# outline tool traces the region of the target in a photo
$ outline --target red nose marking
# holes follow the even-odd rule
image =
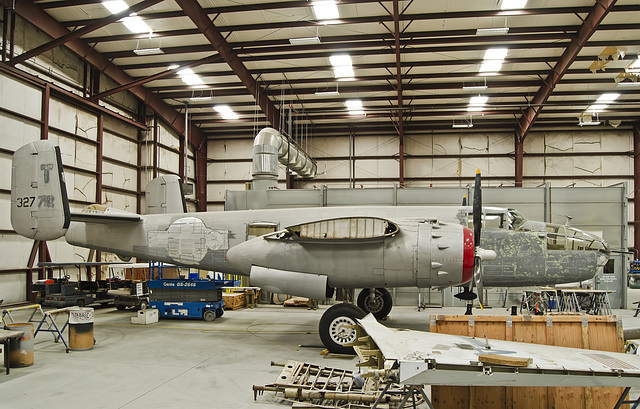
[[[463,227],[463,263],[462,280],[462,284],[469,282],[473,278],[474,258],[474,235],[472,230],[466,227]]]

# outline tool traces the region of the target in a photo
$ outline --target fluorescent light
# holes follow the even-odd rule
[[[347,112],[351,115],[356,116],[364,115],[365,114],[363,110],[350,110]]]
[[[344,105],[350,109],[355,109],[362,108],[362,101],[360,100],[346,100]]]
[[[593,104],[595,105],[590,105],[586,110],[585,112],[600,112],[607,108],[609,106],[605,104]]]
[[[470,98],[469,104],[472,105],[483,105],[488,101],[488,97],[486,96],[477,96]]]
[[[180,66],[176,64],[172,65],[171,65],[167,68],[170,70],[179,68]]]
[[[524,8],[527,2],[527,0],[503,0],[501,5],[501,9],[504,10],[511,10],[520,9]]]
[[[462,89],[465,90],[484,90],[488,88],[488,86],[486,85],[480,85],[476,86],[463,86]]]
[[[502,61],[498,60],[489,60],[491,61],[487,61],[483,62],[479,70],[481,72],[496,72],[500,70],[503,63]]]
[[[319,91],[315,92],[315,95],[320,96],[336,96],[340,95],[339,91],[335,90],[336,91]]]
[[[508,27],[503,27],[501,28],[483,28],[477,29],[476,34],[476,35],[480,36],[495,35],[503,35],[508,33],[509,29]]]
[[[197,86],[201,88],[204,87],[202,79],[189,68],[187,68],[182,70],[178,71],[178,75],[180,75],[182,81],[188,85]]]
[[[474,125],[469,123],[463,124],[455,124],[455,122],[452,126],[452,128],[472,128],[473,126]]]
[[[351,57],[347,54],[338,54],[330,56],[330,61],[332,65],[332,66],[337,67],[348,66],[352,66],[352,62]]]
[[[134,53],[140,56],[145,55],[153,55],[164,54],[163,50],[161,48],[155,47],[157,48],[153,48],[137,49],[133,50]]]
[[[223,119],[237,119],[239,118],[238,114],[237,114],[231,110],[229,106],[225,105],[217,105],[213,107],[215,108],[213,109],[220,113]]]
[[[605,93],[607,94],[602,94],[596,101],[596,103],[605,103],[612,102],[617,99],[620,95],[619,93]]]
[[[212,96],[199,96],[197,97],[191,97],[190,100],[193,101],[207,101],[212,99]]]
[[[102,1],[102,5],[106,8],[112,13],[110,14],[116,14],[125,10],[129,8],[128,7],[127,5],[124,1],[120,0],[116,0],[118,1]]]
[[[331,0],[327,0],[323,1],[312,1],[313,8],[316,19],[321,20],[328,20],[337,19],[340,17],[336,2]]]
[[[630,86],[640,86],[640,82],[628,81],[621,81],[617,83],[617,86],[621,86],[625,87]]]
[[[485,51],[484,60],[504,60],[508,52],[508,48],[492,48]]]
[[[317,37],[313,37],[293,38],[289,39],[290,44],[296,45],[313,44],[318,44],[321,42],[319,37],[315,36]]]
[[[122,23],[133,33],[149,33],[153,31],[150,28],[139,16],[133,14],[120,20],[122,21]]]
[[[334,76],[337,78],[353,78],[355,75],[353,68],[350,66],[343,66],[341,67],[335,67],[334,70]]]
[[[352,67],[352,63],[351,58],[348,54],[338,54],[330,56],[330,61],[334,69],[334,74],[336,78],[351,78],[355,76],[354,71]]]

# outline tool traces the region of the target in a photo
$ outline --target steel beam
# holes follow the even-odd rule
[[[604,18],[611,11],[617,0],[597,0],[595,4],[584,21],[576,37],[571,42],[562,55],[549,74],[531,102],[533,107],[528,108],[518,121],[516,137],[522,142],[526,137],[539,114],[543,105],[551,95],[555,87],[560,81],[581,50],[596,30]]]
[[[163,0],[144,0],[119,13],[97,20],[89,24],[78,30],[72,31],[60,36],[49,42],[37,47],[11,59],[11,64],[15,65],[23,62],[29,59],[75,39],[79,39],[81,36],[97,30],[130,15],[131,13],[135,13],[162,1]]]
[[[249,91],[256,99],[260,107],[270,123],[276,129],[280,129],[280,119],[278,111],[260,87],[247,68],[231,48],[229,44],[212,22],[196,0],[176,0],[176,2],[223,58]]]
[[[394,27],[396,74],[397,109],[396,113],[397,117],[397,128],[399,140],[399,186],[404,188],[404,122],[403,99],[402,70],[401,53],[399,15],[400,17],[399,4],[399,0],[393,0],[393,13]]]

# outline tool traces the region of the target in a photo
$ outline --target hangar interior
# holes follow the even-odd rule
[[[640,4],[632,0],[511,1],[505,0],[458,1],[342,0],[337,1],[129,0],[124,1],[0,0],[2,34],[0,77],[0,306],[33,302],[32,284],[38,280],[68,275],[73,280],[94,280],[106,276],[108,268],[66,266],[55,270],[37,263],[119,262],[117,254],[70,245],[62,238],[42,242],[17,235],[11,223],[12,156],[23,144],[46,139],[60,146],[69,204],[73,213],[95,203],[135,214],[146,213],[146,184],[158,176],[176,175],[182,179],[188,212],[359,206],[460,206],[463,196],[472,199],[476,170],[482,173],[483,205],[516,209],[529,220],[566,225],[596,234],[609,244],[611,264],[592,280],[592,288],[608,290],[613,309],[633,308],[637,298],[626,291],[630,260],[638,259],[640,207],[635,206],[635,193],[640,185],[640,125],[637,118],[640,65]],[[394,305],[464,308],[465,303],[452,297],[457,289],[391,288]],[[276,128],[283,137],[290,162],[281,163],[267,179],[254,176],[261,165],[256,136],[264,127]],[[487,303],[497,308],[520,304],[521,288],[509,290],[485,287]],[[314,169],[297,172],[293,151]]]

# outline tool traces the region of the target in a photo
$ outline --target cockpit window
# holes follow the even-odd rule
[[[520,228],[527,220],[520,212],[514,209],[509,209],[509,219],[510,229],[516,230]]]
[[[492,229],[500,229],[505,228],[504,218],[504,214],[500,213],[484,213],[482,219],[482,227]],[[473,214],[469,213],[467,216],[467,227],[473,230]]]

